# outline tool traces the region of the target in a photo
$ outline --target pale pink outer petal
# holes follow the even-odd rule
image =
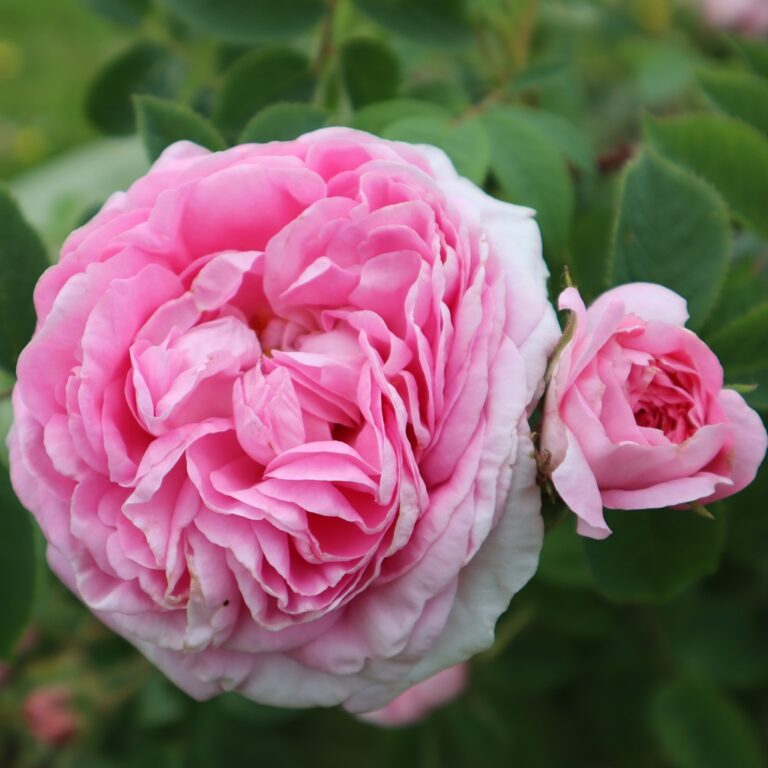
[[[765,456],[768,440],[765,427],[759,415],[749,407],[740,394],[732,390],[726,389],[719,394],[719,401],[733,429],[734,443],[730,460],[732,471],[730,477],[733,482],[731,486],[725,485],[717,489],[712,495],[702,499],[702,503],[709,503],[737,493],[753,481]]]
[[[610,289],[597,298],[590,306],[588,312],[590,316],[602,313],[606,305],[614,301],[621,302],[627,314],[633,314],[646,321],[655,320],[683,327],[688,319],[687,303],[684,298],[670,289],[657,284],[637,282],[623,285]]]
[[[732,481],[728,478],[705,472],[701,472],[693,476],[665,481],[637,490],[603,490],[602,495],[604,505],[608,508],[629,510],[634,509],[653,509],[679,505],[696,501],[709,496],[716,488],[725,487],[728,491],[722,495],[731,495]]]
[[[461,573],[456,598],[443,633],[428,656],[415,665],[402,677],[390,682],[374,682],[350,698],[344,707],[356,714],[381,708],[406,689],[448,667],[457,664],[490,647],[493,642],[495,624],[516,592],[526,584],[536,571],[543,540],[543,523],[540,515],[541,495],[536,480],[536,466],[533,456],[533,446],[528,434],[521,433],[511,486],[501,518],[474,558]]]
[[[360,720],[384,727],[395,727],[417,723],[423,719],[434,709],[449,703],[460,695],[466,687],[468,674],[468,664],[459,664],[441,671],[436,675],[425,680],[401,694],[384,708],[359,715]]]
[[[533,209],[504,202],[492,197],[468,180],[459,176],[446,154],[441,150],[428,145],[418,145],[418,149],[426,156],[440,186],[452,200],[463,202],[462,212],[474,211],[480,220],[490,246],[499,256],[508,276],[509,305],[515,314],[515,334],[512,339],[518,347],[525,361],[529,401],[537,400],[543,390],[543,376],[549,355],[554,348],[560,334],[556,315],[544,288],[548,273],[543,257],[540,231],[535,221]]]
[[[606,538],[611,532],[606,523],[603,514],[603,500],[594,475],[573,433],[565,426],[567,445],[564,457],[551,474],[552,480],[559,494],[571,510],[588,526],[593,538]]]

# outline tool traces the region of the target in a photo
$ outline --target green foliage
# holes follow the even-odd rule
[[[594,171],[594,152],[586,135],[570,121],[560,115],[540,109],[535,109],[528,107],[507,107],[505,110],[507,114],[528,125],[554,145],[568,162],[581,171],[588,173]]]
[[[646,122],[646,131],[651,142],[663,155],[686,166],[712,184],[724,198],[735,215],[762,235],[768,237],[768,220],[765,215],[765,201],[768,197],[768,139],[746,123],[725,116],[701,114],[664,119],[649,118]]]
[[[768,48],[762,40],[739,39],[733,41],[734,47],[741,52],[742,56],[752,71],[763,77],[768,77]]]
[[[220,0],[160,0],[176,15],[201,35],[208,35],[227,42],[242,44],[266,41],[276,38],[292,36],[313,26],[321,17],[323,10],[323,0]]]
[[[134,101],[137,127],[150,160],[155,160],[167,146],[177,141],[188,140],[215,151],[226,148],[226,143],[217,130],[198,114],[181,104],[151,96],[137,96]]]
[[[761,598],[753,592],[745,591],[737,594],[727,593],[723,595],[696,594],[670,604],[663,616],[670,654],[680,670],[695,677],[738,689],[759,689],[765,686],[768,676],[768,630],[760,620],[759,613]],[[729,524],[735,513],[730,512]]]
[[[86,113],[93,124],[106,134],[117,135],[131,133],[135,126],[132,96],[140,94],[150,94],[161,97],[172,97],[178,90],[182,73],[182,66],[178,58],[163,46],[148,42],[139,42],[121,53],[104,67],[91,84],[87,95],[85,107]]]
[[[465,0],[353,0],[356,6],[377,23],[394,32],[426,45],[437,46],[453,46],[466,43],[469,37]]]
[[[757,736],[742,710],[737,705],[711,686],[690,680],[678,679],[669,683],[659,691],[653,703],[652,722],[655,733],[671,765],[675,768],[759,768],[765,765],[765,756],[762,752]]]
[[[462,173],[498,197],[537,209],[554,291],[560,287],[565,263],[585,299],[592,300],[613,281],[658,280],[688,297],[693,326],[721,357],[728,384],[762,384],[744,397],[768,412],[768,226],[765,214],[768,45],[710,33],[684,13],[670,15],[671,0],[564,2],[560,0],[83,0],[39,0],[0,5],[0,172],[34,166],[42,156],[90,139],[93,130],[78,116],[82,88],[104,59],[119,53],[96,78],[86,100],[95,125],[114,135],[139,129],[140,137],[99,140],[13,181],[10,188],[53,255],[66,234],[115,190],[125,188],[146,169],[141,141],[152,159],[179,138],[220,150],[229,143],[286,140],[327,125],[349,125],[388,138],[439,145]],[[0,558],[0,654],[17,645],[10,672],[0,668],[0,764],[12,768],[129,768],[259,764],[321,768],[345,765],[481,768],[518,764],[527,768],[742,766],[764,765],[768,647],[765,606],[768,601],[768,471],[764,468],[750,487],[715,508],[715,522],[685,510],[607,512],[614,534],[602,543],[577,536],[574,517],[555,502],[545,513],[548,528],[537,574],[499,621],[495,646],[473,661],[469,688],[461,698],[413,727],[379,731],[337,709],[305,712],[261,706],[232,693],[204,703],[193,702],[92,616],[49,575],[32,548],[35,527],[0,482]],[[0,194],[0,363],[10,370],[32,330],[31,288],[47,261],[37,237],[4,194]],[[72,688],[84,734],[69,745],[53,748],[35,742],[21,715],[26,692],[49,683]],[[0,370],[0,439],[10,427],[12,377]],[[672,118],[646,117],[642,147],[640,116],[648,108]],[[32,607],[31,632],[17,642]]]
[[[248,122],[238,140],[239,143],[277,141],[292,140],[303,134],[325,126],[328,122],[329,116],[325,110],[307,105],[295,103],[280,103],[270,105],[259,112]]]
[[[734,117],[741,119],[768,135],[768,81],[764,78],[749,73],[713,70],[700,74],[700,81],[705,92],[716,106]]]
[[[213,120],[226,136],[233,139],[238,136],[253,115],[274,102],[300,102],[308,99],[313,92],[315,81],[308,58],[303,54],[289,48],[274,47],[255,50],[238,59],[226,72],[215,102]]]
[[[610,275],[613,285],[644,280],[661,283],[687,298],[692,327],[700,327],[706,319],[716,300],[727,271],[731,246],[731,237],[727,212],[717,193],[705,182],[651,153],[646,153],[633,163],[627,172],[620,201],[612,252]]]
[[[340,61],[347,93],[353,106],[357,108],[373,103],[391,99],[396,96],[401,80],[400,62],[390,48],[382,41],[371,38],[353,38],[344,43],[340,52]]]
[[[664,602],[671,599],[703,577],[716,571],[719,564],[724,542],[725,523],[721,512],[712,521],[690,510],[659,509],[655,510],[605,511],[606,520],[613,533],[605,540],[585,540],[587,559],[599,590],[612,599],[627,602]]]
[[[768,411],[768,301],[764,301],[741,316],[713,332],[709,342],[724,366],[728,382],[743,384],[757,384],[758,388],[746,396],[753,406]]]
[[[375,134],[382,135],[388,126],[401,119],[417,117],[431,117],[439,119],[446,119],[450,117],[450,112],[441,106],[430,102],[412,99],[393,99],[395,100],[384,101],[364,107],[355,113],[349,124],[354,128]]]
[[[35,327],[36,316],[32,300],[33,289],[40,275],[48,265],[45,249],[35,232],[24,219],[16,203],[9,193],[0,187],[0,269],[0,365],[8,371],[14,371],[18,355],[31,337]]]
[[[512,202],[532,207],[536,210],[545,245],[555,254],[562,252],[568,239],[572,222],[574,202],[572,183],[566,166],[556,146],[537,130],[518,118],[517,110],[510,110],[504,107],[493,107],[480,117],[488,133],[491,150],[491,170],[499,185],[503,196]]]
[[[567,512],[568,518],[546,534],[536,578],[557,587],[566,588],[591,588],[594,583],[586,558],[582,540],[577,534],[575,528],[575,516]]]
[[[768,516],[765,511],[768,494],[768,472],[764,466],[752,484],[727,502],[731,510],[729,517],[727,552],[730,558],[742,568],[763,578],[764,584],[768,573],[768,559],[766,555],[765,545],[768,540]],[[763,647],[768,647],[768,643],[764,643]]]
[[[6,470],[0,467],[0,604],[2,608],[2,617],[0,621],[0,658],[8,659],[31,615],[35,586],[35,548],[32,523],[29,513],[20,505],[14,493]]]
[[[86,4],[93,10],[103,15],[116,23],[131,26],[136,26],[140,23],[150,7],[150,0],[85,0]]]
[[[458,122],[444,118],[429,116],[405,117],[388,125],[381,134],[386,138],[417,144],[430,144],[443,149],[452,161],[459,173],[477,184],[482,184],[488,173],[490,157],[490,148],[488,136],[481,123],[475,120]]]

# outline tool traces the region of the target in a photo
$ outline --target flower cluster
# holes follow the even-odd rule
[[[182,688],[199,699],[233,689],[259,702],[284,706],[343,705],[385,724],[407,723],[464,688],[466,659],[491,644],[495,622],[536,568],[543,533],[535,452],[528,421],[544,391],[546,366],[560,335],[546,291],[540,236],[532,211],[495,200],[459,176],[442,152],[340,128],[317,131],[292,142],[243,145],[215,154],[189,143],[174,144],[130,190],[113,196],[91,222],[72,234],[36,289],[37,330],[19,361],[10,444],[13,486],[44,529],[51,568],[103,621],[132,642]],[[664,287],[635,283],[611,290],[587,308],[573,287],[560,296],[560,308],[572,312],[572,323],[552,362],[538,459],[587,536],[608,536],[602,508],[634,509],[706,503],[736,492],[752,481],[766,449],[766,429],[738,393],[725,388],[718,358],[686,327],[686,302]]]

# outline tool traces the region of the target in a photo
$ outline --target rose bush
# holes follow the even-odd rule
[[[468,665],[464,663],[450,667],[408,689],[383,708],[359,716],[365,721],[385,727],[395,727],[415,724],[421,721],[433,710],[450,702],[459,696],[465,690],[468,674]]]
[[[547,358],[559,333],[547,299],[539,233],[531,211],[499,202],[461,178],[438,149],[388,142],[349,129],[323,129],[291,142],[241,146],[215,154],[187,142],[174,145],[125,193],[114,194],[90,223],[73,233],[35,291],[38,329],[19,361],[10,447],[13,485],[46,534],[50,567],[102,620],[133,643],[183,689],[201,699],[232,689],[263,703],[288,706],[344,704],[355,712],[380,708],[405,689],[489,645],[496,619],[535,570],[543,533],[527,417],[538,396]]]
[[[575,287],[561,293],[558,306],[573,313],[573,335],[558,358],[546,396],[541,448],[549,454],[551,478],[560,496],[579,517],[578,532],[599,539],[610,534],[602,509],[642,509],[714,501],[738,492],[753,480],[766,451],[766,432],[761,420],[736,391],[723,388],[723,370],[714,353],[685,325],[688,317],[685,299],[665,287],[637,282],[608,290],[587,309]]]

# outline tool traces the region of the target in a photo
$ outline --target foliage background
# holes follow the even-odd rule
[[[708,30],[690,6],[659,0],[289,0],[280,3],[194,0],[0,0],[0,173],[43,245],[3,192],[0,196],[0,421],[7,430],[14,358],[30,333],[29,290],[47,254],[113,190],[125,187],[169,141],[188,136],[215,147],[242,134],[254,141],[289,137],[327,122],[356,125],[390,137],[441,144],[464,174],[503,197],[537,207],[555,294],[566,264],[587,299],[614,283],[643,278],[668,284],[690,299],[693,327],[721,354],[729,384],[764,384],[746,395],[765,415],[768,397],[768,45]],[[261,707],[230,694],[200,705],[183,696],[132,649],[95,621],[46,571],[39,535],[9,489],[5,475],[0,483],[0,672],[0,766],[97,768],[266,764],[272,766],[538,766],[748,768],[765,766],[768,743],[768,469],[749,490],[711,509],[714,520],[683,510],[608,514],[615,536],[602,544],[581,540],[558,503],[546,501],[548,530],[540,571],[500,621],[496,646],[473,662],[467,694],[418,726],[388,731],[362,724],[338,709],[297,712]],[[29,693],[52,685],[70,690],[78,732],[57,746],[35,740],[23,711]],[[151,94],[137,102],[142,139],[136,137],[131,93]]]

